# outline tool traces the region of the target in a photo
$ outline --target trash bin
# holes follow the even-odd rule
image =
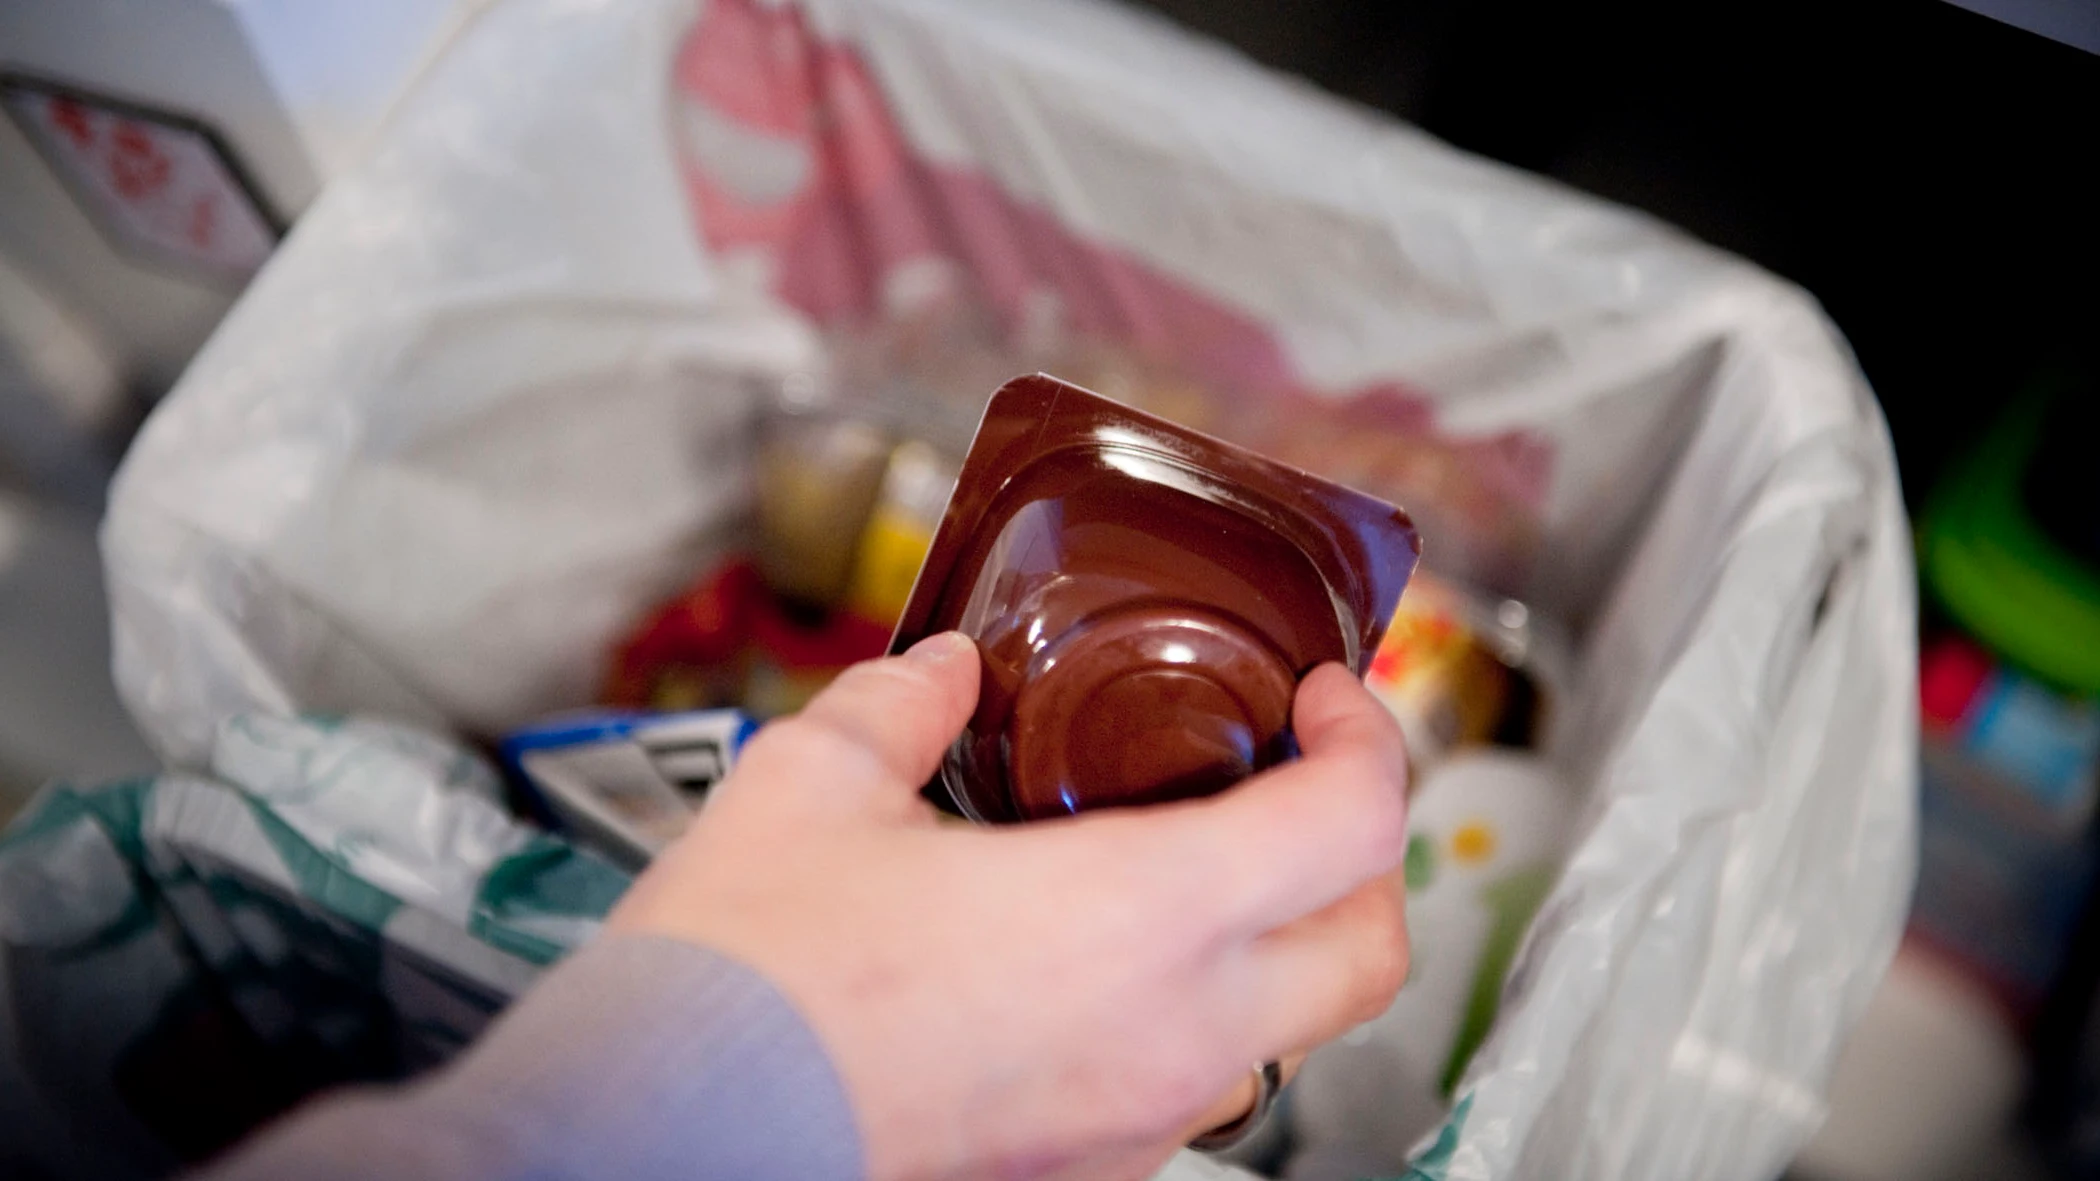
[[[588,697],[614,635],[743,527],[755,389],[762,383],[903,383],[939,401],[1039,365],[1402,501],[1420,524],[1431,568],[1527,601],[1570,625],[1577,660],[1544,752],[1579,795],[1573,851],[1516,954],[1493,1028],[1456,1085],[1452,1113],[1414,1162],[1419,1176],[1460,1178],[1754,1178],[1774,1175],[1817,1124],[1833,1057],[1894,949],[1914,862],[1915,630],[1910,548],[1886,426],[1841,337],[1800,290],[1641,216],[1459,152],[1132,11],[1076,0],[979,5],[960,0],[504,0],[476,14],[403,102],[368,157],[326,190],[142,431],[117,480],[104,536],[121,692],[173,767],[202,769],[227,717],[356,712],[483,736]]]

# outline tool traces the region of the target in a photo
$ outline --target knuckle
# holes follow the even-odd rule
[[[1390,1009],[1398,991],[1397,987],[1383,993],[1365,992],[1351,1011],[1349,1021],[1351,1028],[1377,1020]]]
[[[790,755],[796,750],[794,731],[797,719],[793,716],[768,723],[760,728],[744,745],[737,760],[738,769],[763,766]]]
[[[806,715],[798,713],[778,719],[764,726],[750,741],[749,750],[754,753],[794,752],[803,749],[812,736],[812,732],[823,728],[812,722]]]
[[[740,767],[755,760],[805,768],[825,768],[838,772],[862,772],[880,761],[860,737],[819,714],[805,711],[768,724],[753,738],[747,751],[739,760]]]
[[[951,678],[940,677],[934,667],[921,662],[893,658],[866,661],[852,667],[849,672],[857,675],[861,681],[890,701],[901,697],[946,703],[956,695]]]
[[[1116,810],[1093,813],[1079,821],[1088,828],[1084,839],[1071,839],[1067,847],[1077,860],[1076,871],[1102,886],[1101,895],[1129,903],[1112,911],[1131,923],[1130,931],[1155,944],[1164,930],[1187,934],[1203,927],[1205,919],[1228,908],[1229,899],[1221,895],[1220,881],[1228,880],[1222,870],[1239,865],[1228,832],[1216,825],[1187,825],[1175,830],[1171,856],[1163,855],[1156,820],[1139,810]],[[1216,806],[1208,800],[1179,807],[1210,809]]]
[[[1404,962],[1397,969],[1392,961],[1366,955],[1360,970],[1350,979],[1348,988],[1338,996],[1337,1009],[1343,1020],[1342,1029],[1352,1028],[1377,1019],[1389,1009],[1405,981]]]
[[[1354,752],[1381,765],[1383,773],[1402,783],[1405,779],[1407,759],[1405,737],[1394,714],[1359,684],[1351,680],[1350,686],[1356,693],[1350,704],[1346,718],[1339,725],[1347,735],[1342,742]]]
[[[1410,965],[1410,950],[1404,924],[1395,917],[1382,922],[1370,933],[1360,982],[1362,987],[1361,1004],[1362,1019],[1367,1020],[1384,1012],[1405,983]]]
[[[1213,877],[1190,865],[1127,858],[1121,863],[1102,866],[1100,880],[1114,884],[1106,896],[1117,901],[1099,908],[1102,929],[1122,954],[1135,962],[1170,962],[1194,950],[1198,942],[1210,933],[1231,900],[1220,896]]]
[[[1381,871],[1399,863],[1403,859],[1408,839],[1408,820],[1403,780],[1382,760],[1364,758],[1352,761],[1347,772],[1356,791],[1354,822],[1362,836],[1366,853]]]
[[[886,728],[910,727],[930,730],[958,723],[970,704],[961,685],[918,662],[892,658],[863,662],[842,672],[825,695],[831,708],[817,712],[851,714],[858,720],[879,721]]]
[[[852,665],[835,677],[824,695],[834,700],[844,699],[849,701],[865,698],[887,696],[899,686],[911,684],[912,672],[899,660],[870,660]]]
[[[855,711],[892,707],[926,692],[933,684],[932,680],[916,663],[895,659],[873,659],[851,665],[835,677],[830,684],[811,704],[821,712],[838,711]]]

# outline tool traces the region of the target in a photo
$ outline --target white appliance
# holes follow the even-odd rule
[[[138,410],[170,385],[287,228],[332,173],[351,160],[419,69],[479,5],[469,0],[9,0],[0,6],[0,476],[75,500],[83,470],[104,467]]]

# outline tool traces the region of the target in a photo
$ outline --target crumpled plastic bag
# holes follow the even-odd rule
[[[487,764],[455,744],[390,723],[237,716],[221,725],[208,776],[173,774],[94,789],[48,787],[0,837],[0,1160],[46,1176],[148,1177],[211,1154],[303,1097],[332,1084],[400,1080],[452,1057],[545,966],[587,938],[629,878],[607,863],[508,817]]]

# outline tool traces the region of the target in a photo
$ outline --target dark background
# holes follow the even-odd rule
[[[1722,11],[1706,5],[1561,4],[1498,0],[1144,0],[1156,9],[1341,95],[1394,113],[1456,145],[1649,211],[1807,287],[1847,335],[1888,414],[1913,509],[1947,460],[1996,408],[2050,367],[2076,363],[2100,330],[2100,57],[1935,0],[1820,4],[1777,2]]]

